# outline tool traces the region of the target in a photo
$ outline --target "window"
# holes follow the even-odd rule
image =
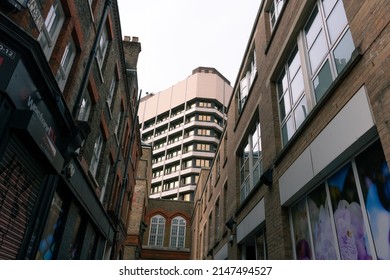
[[[185,246],[185,241],[186,223],[185,219],[181,217],[175,217],[172,221],[171,227],[170,246],[171,247],[184,248]]]
[[[118,132],[122,115],[123,112],[121,110],[118,114],[117,118],[115,122],[114,133],[118,146],[119,144],[119,137]]]
[[[76,54],[76,50],[73,39],[71,39],[65,48],[59,67],[58,71],[56,75],[56,79],[61,90],[63,90],[65,86],[67,80]]]
[[[253,129],[240,152],[240,202],[243,202],[245,199],[260,180],[262,156],[261,140],[260,131],[260,125],[258,121]]]
[[[38,40],[47,59],[49,58],[54,48],[54,46],[59,34],[65,18],[63,10],[59,0],[56,0],[51,7],[46,18],[40,34]]]
[[[256,55],[255,50],[252,50],[248,59],[246,68],[241,79],[239,84],[238,101],[238,111],[240,114],[245,104],[249,94],[252,85],[256,76],[257,70],[256,59]]]
[[[201,121],[205,121],[210,122],[211,120],[211,116],[209,115],[198,115],[198,120]]]
[[[196,167],[210,167],[210,160],[204,159],[196,159],[195,164]]]
[[[89,8],[92,20],[93,21],[94,21],[93,8],[93,4],[94,0],[88,0]]]
[[[220,229],[220,211],[219,198],[218,198],[215,204],[215,224],[214,228],[215,230],[214,237],[215,235],[215,240],[217,243]]]
[[[55,253],[59,245],[61,233],[60,234],[61,229],[60,225],[64,223],[66,215],[65,213],[66,209],[65,210],[66,205],[64,202],[62,197],[56,191],[52,200],[51,205],[42,235],[38,251],[36,255],[36,259],[40,259],[49,260],[56,258]]]
[[[91,111],[92,103],[89,91],[88,91],[86,92],[85,92],[82,98],[81,103],[80,109],[78,114],[77,119],[80,121],[86,121],[86,123],[89,119],[89,116]]]
[[[256,259],[259,260],[264,260],[268,259],[267,245],[266,238],[266,232],[265,228],[262,228],[256,235],[255,244],[256,242]]]
[[[114,75],[111,80],[108,94],[107,99],[107,103],[109,108],[111,109],[111,107],[115,91],[116,87],[116,78]]]
[[[390,251],[388,235],[390,220],[390,198],[386,195],[390,180],[390,171],[386,161],[380,141],[378,140],[342,167],[290,208],[292,235],[296,259],[390,259]]]
[[[95,142],[93,151],[92,158],[90,164],[90,171],[94,177],[95,176],[96,176],[97,171],[100,157],[103,145],[103,138],[101,132]]]
[[[104,176],[103,183],[100,194],[100,198],[99,199],[101,203],[103,203],[106,190],[111,166],[112,165],[108,163],[105,170]]]
[[[102,69],[104,60],[108,45],[109,40],[108,35],[108,31],[107,26],[105,26],[102,31],[102,33],[100,37],[99,44],[97,50],[97,58],[100,69]]]
[[[283,146],[287,143],[305,120],[309,112],[321,99],[329,88],[335,79],[345,67],[350,59],[355,48],[352,39],[345,13],[342,1],[323,0],[318,2],[311,15],[306,25],[298,37],[297,44],[289,59],[285,65],[277,81],[277,87],[279,106],[279,111],[282,139]]]
[[[283,143],[287,143],[288,141],[295,132],[306,117],[307,105],[304,87],[302,69],[298,49],[295,49],[286,65],[284,70],[278,80],[277,86],[279,97],[279,110],[281,125]]]
[[[281,13],[283,7],[286,1],[284,0],[272,0],[271,8],[270,9],[269,14],[271,30],[273,30]]]
[[[151,218],[150,228],[149,239],[149,243],[148,241],[149,246],[158,246],[162,247],[163,245],[165,226],[165,218],[160,215],[156,215]]]
[[[212,134],[210,129],[199,129],[198,127],[197,131],[197,135],[210,136]]]

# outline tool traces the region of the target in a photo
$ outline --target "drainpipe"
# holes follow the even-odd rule
[[[111,0],[106,0],[104,6],[102,15],[101,19],[99,23],[98,29],[92,48],[86,65],[84,74],[82,78],[81,85],[77,94],[76,101],[72,111],[72,115],[75,120],[76,118],[81,105],[83,94],[87,85],[92,66],[93,61],[96,55],[96,52],[102,32],[105,25],[108,13],[109,8],[111,4]]]

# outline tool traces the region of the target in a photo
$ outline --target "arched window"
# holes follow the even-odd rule
[[[186,222],[184,218],[180,217],[175,217],[172,221],[171,227],[170,246],[171,247],[185,248],[185,238],[186,226]]]
[[[148,244],[152,246],[163,246],[164,235],[165,223],[165,218],[160,215],[156,215],[151,218],[150,229],[149,238],[149,242]]]

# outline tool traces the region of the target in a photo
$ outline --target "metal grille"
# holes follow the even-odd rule
[[[0,259],[16,259],[21,245],[25,237],[26,230],[29,224],[31,215],[38,196],[39,191],[43,178],[43,172],[36,162],[31,160],[31,156],[23,145],[15,138],[11,138],[8,146],[3,156],[0,160]]]

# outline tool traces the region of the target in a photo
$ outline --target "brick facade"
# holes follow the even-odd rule
[[[218,180],[210,183],[215,186],[210,199],[207,195],[208,184],[216,178],[205,172],[198,183],[195,199],[196,203],[193,218],[193,244],[192,259],[246,259],[250,258],[291,259],[303,257],[293,240],[301,233],[290,221],[295,221],[296,205],[308,198],[308,194],[318,191],[320,184],[327,184],[335,172],[350,162],[355,163],[355,157],[378,138],[382,145],[384,158],[390,164],[389,109],[389,52],[389,4],[385,1],[337,1],[337,9],[344,9],[354,47],[351,57],[345,67],[328,86],[323,98],[313,101],[310,96],[313,92],[313,82],[304,76],[305,99],[309,100],[303,121],[286,142],[281,127],[279,78],[294,49],[298,48],[302,70],[305,76],[309,68],[306,50],[304,29],[314,11],[323,12],[320,1],[302,1],[290,0],[285,2],[279,13],[275,25],[271,28],[270,13],[274,1],[262,1],[233,92],[229,107],[227,125],[217,152],[223,157]],[[262,178],[250,190],[244,200],[240,199],[243,172],[241,154],[253,130],[256,119],[260,124]],[[256,57],[256,71],[244,104],[240,108],[240,83],[245,76],[253,50]],[[309,244],[312,251],[306,253],[306,257],[315,258],[318,249]],[[344,258],[343,249],[339,248],[334,258]],[[227,205],[217,208],[215,202],[228,200]],[[272,169],[271,185],[265,178]],[[350,139],[346,131],[357,134],[356,138]],[[378,251],[368,258],[382,258]],[[212,227],[219,224],[219,231],[207,230]],[[215,160],[210,173],[217,169]],[[360,203],[364,205],[368,202],[361,198]],[[330,56],[337,50],[332,49]]]

